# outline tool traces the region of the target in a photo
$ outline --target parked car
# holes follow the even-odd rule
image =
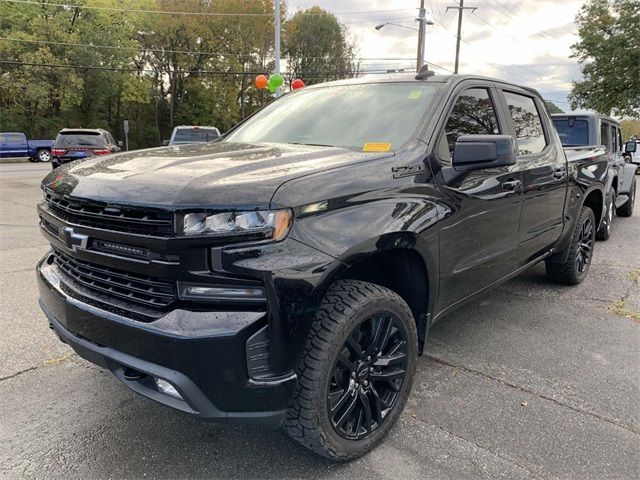
[[[28,140],[24,133],[16,132],[2,132],[0,135],[0,158],[23,158],[27,157],[32,162],[48,162],[51,158],[50,153],[54,140]]]
[[[637,136],[633,136],[625,145],[626,155],[630,162],[636,165],[640,165],[640,140]]]
[[[203,143],[207,143],[216,140],[221,136],[219,131],[216,127],[200,126],[176,126],[173,130],[170,140],[165,142],[168,145],[196,144]]]
[[[76,160],[85,159],[90,157],[107,155],[112,153],[121,151],[122,143],[115,141],[112,135],[108,131],[101,129],[62,129],[57,136],[51,151],[52,159],[52,166],[54,169],[63,164]]]
[[[45,199],[38,209],[42,232],[53,248],[37,265],[41,306],[53,330],[81,356],[112,371],[119,380],[139,394],[204,419],[227,422],[282,423],[292,437],[308,448],[331,459],[354,459],[375,447],[397,421],[409,396],[418,359],[431,325],[459,306],[543,260],[551,281],[576,285],[586,279],[592,259],[595,236],[603,214],[607,162],[599,145],[567,159],[541,97],[535,90],[507,82],[472,76],[437,76],[422,68],[418,74],[313,85],[282,96],[236,127],[220,141],[209,144],[124,153],[61,167],[42,181]]]
[[[606,184],[605,209],[606,213],[600,228],[597,233],[597,239],[606,240],[610,237],[615,216],[628,217],[633,214],[636,190],[635,174],[637,166],[629,163],[626,157],[627,153],[622,141],[621,131],[619,122],[611,118],[596,114],[581,114],[568,113],[564,114],[553,114],[552,119],[568,155],[580,154],[585,147],[601,145],[607,149],[603,155],[607,160],[609,165]]]

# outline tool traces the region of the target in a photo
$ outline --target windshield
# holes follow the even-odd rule
[[[174,143],[199,143],[208,142],[217,139],[219,135],[218,131],[214,129],[194,128],[181,128],[176,130],[173,140]]]
[[[106,147],[107,144],[105,139],[99,132],[60,132],[56,138],[54,147]]]
[[[561,140],[562,146],[582,146],[589,145],[588,124],[586,120],[580,120],[576,119],[571,121],[568,119],[552,119]]]
[[[399,82],[394,83],[360,84],[304,89],[288,94],[264,108],[226,137],[224,141],[253,143],[262,142],[336,146],[365,151],[385,151],[396,150],[413,137],[428,107],[441,87],[436,83]]]

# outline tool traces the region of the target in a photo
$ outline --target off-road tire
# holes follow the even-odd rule
[[[565,263],[561,264],[548,261],[545,262],[547,275],[549,279],[557,283],[569,285],[576,285],[582,283],[587,276],[593,255],[593,249],[595,242],[595,217],[594,213],[589,207],[583,206],[578,217],[569,248],[568,256]],[[586,221],[590,221],[592,226],[590,238],[591,248],[590,254],[584,270],[581,273],[577,267],[578,256],[582,250],[581,241],[581,232]]]
[[[298,375],[299,382],[288,411],[284,425],[289,435],[304,446],[317,453],[332,460],[348,460],[356,458],[370,451],[382,440],[397,421],[404,408],[412,386],[418,353],[416,323],[409,307],[401,297],[389,289],[367,282],[352,280],[340,280],[331,286],[323,299],[311,328]],[[344,343],[356,327],[374,316],[378,312],[391,313],[402,326],[406,335],[406,372],[394,404],[377,428],[361,439],[349,440],[339,435],[331,424],[327,397],[337,357],[344,347]]]
[[[631,187],[629,193],[629,198],[625,204],[624,204],[616,210],[617,215],[621,217],[629,217],[633,215],[636,191],[636,180],[637,179],[633,178]]]
[[[605,210],[604,217],[601,224],[599,229],[596,234],[596,239],[600,241],[605,241],[609,239],[612,231],[612,224],[615,216],[616,208],[615,210],[616,192],[612,187],[611,193],[607,195],[605,203]]]

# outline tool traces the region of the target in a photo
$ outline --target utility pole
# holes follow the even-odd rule
[[[419,15],[417,19],[419,23],[418,36],[417,61],[416,72],[418,72],[424,63],[424,48],[426,24],[426,11],[424,6],[425,2],[424,0],[420,0],[420,6]]]
[[[280,49],[281,47],[280,42],[281,28],[280,5],[280,0],[275,0],[275,73],[280,74],[280,59],[281,53]],[[275,97],[280,97],[280,88],[278,88],[275,93]]]
[[[464,7],[464,0],[460,0],[459,6],[447,6],[447,12],[451,9],[458,9],[458,27],[457,31],[456,52],[455,61],[454,74],[457,74],[459,69],[459,57],[460,47],[462,32],[461,33],[462,25],[462,18],[464,10],[471,10],[473,13],[478,7]]]

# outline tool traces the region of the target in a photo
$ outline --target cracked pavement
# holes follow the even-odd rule
[[[425,355],[419,359],[415,383],[404,415],[383,444],[371,453],[351,463],[331,463],[303,449],[276,428],[228,426],[204,423],[134,394],[108,373],[78,357],[53,335],[37,305],[34,264],[48,249],[38,230],[35,205],[41,197],[39,182],[50,166],[37,164],[2,164],[0,264],[2,270],[0,360],[0,478],[384,478],[627,479],[640,477],[640,323],[635,315],[640,314],[640,203],[633,218],[616,218],[611,240],[598,243],[589,278],[579,287],[564,287],[547,283],[541,264],[446,317],[432,328]]]

